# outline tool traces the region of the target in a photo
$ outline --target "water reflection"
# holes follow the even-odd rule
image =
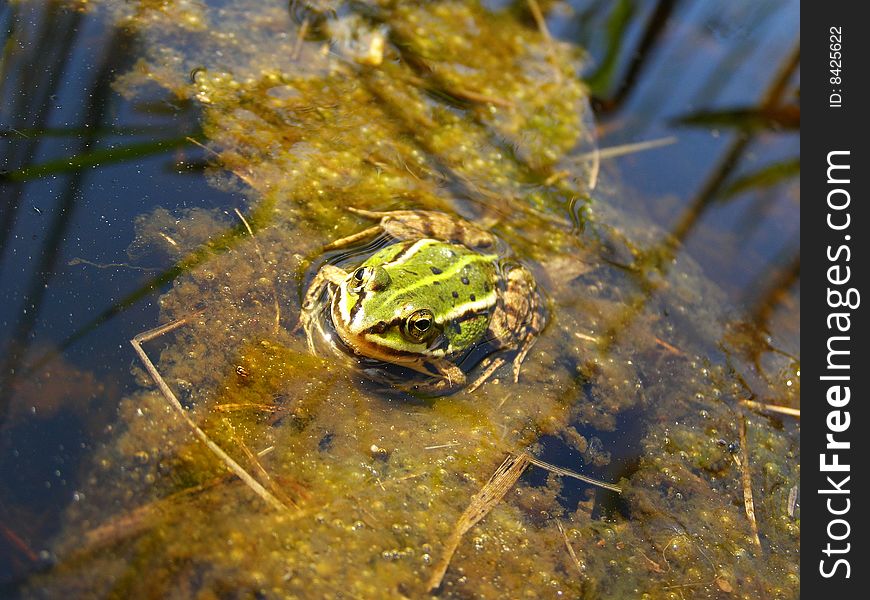
[[[0,278],[2,297],[0,344],[0,481],[0,578],[5,584],[46,563],[45,544],[56,529],[61,508],[73,499],[81,459],[89,454],[115,419],[115,404],[129,380],[119,342],[140,326],[136,319],[108,333],[74,344],[121,310],[109,308],[113,298],[128,292],[142,275],[124,267],[123,250],[130,242],[132,218],[140,211],[142,171],[185,160],[184,155],[166,156],[167,149],[181,148],[197,130],[191,106],[172,108],[170,118],[161,118],[147,106],[122,103],[113,89],[117,76],[129,68],[136,56],[135,38],[128,29],[110,27],[65,2],[4,3],[2,14],[4,41],[0,72]],[[146,290],[151,293],[171,277],[152,283]],[[103,314],[81,330],[94,310]],[[160,178],[153,170],[144,177],[151,182]],[[163,113],[171,105],[164,100],[159,105]],[[148,157],[164,155],[149,164]]]
[[[666,264],[685,247],[737,302],[744,302],[754,328],[770,333],[767,322],[777,302],[796,292],[800,260],[797,206],[794,199],[799,183],[799,161],[795,132],[799,126],[800,111],[797,99],[799,45],[788,38],[796,25],[796,7],[788,2],[734,3],[723,13],[719,5],[702,6],[664,0],[651,6],[627,1],[605,6],[590,2],[571,31],[575,36],[603,31],[601,60],[587,75],[604,135],[602,144],[668,128],[679,136],[684,149],[648,161],[664,160],[675,167],[661,171],[640,166],[641,177],[625,173],[628,180],[646,186],[662,186],[660,174],[667,173],[667,185],[688,200],[651,212],[671,233],[658,247],[649,248],[647,258],[654,270]],[[682,134],[688,126],[723,140],[700,155],[693,154],[698,143]],[[676,37],[676,31],[698,40],[699,56],[691,61],[682,54],[686,38]],[[797,351],[796,329],[786,333],[787,347]],[[770,67],[749,71],[756,60]],[[778,46],[777,53],[769,54],[772,38]],[[688,74],[699,74],[696,81],[687,81]],[[708,243],[709,239],[722,240],[722,246]],[[726,241],[717,230],[734,236]]]

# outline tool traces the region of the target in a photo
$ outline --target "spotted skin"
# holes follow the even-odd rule
[[[503,355],[513,353],[514,381],[518,379],[521,364],[545,324],[540,297],[532,274],[521,264],[504,256],[504,248],[495,236],[467,222],[441,213],[421,211],[370,212],[353,209],[356,214],[381,220],[378,226],[329,244],[330,249],[340,248],[384,232],[397,240],[372,255],[351,272],[327,264],[317,273],[306,294],[299,324],[305,329],[312,352],[315,332],[322,330],[315,321],[320,300],[327,292],[332,323],[343,343],[356,355],[399,365],[433,376],[430,382],[414,386],[424,392],[443,393],[458,389],[467,383],[465,372],[457,364],[476,345],[487,342],[496,352],[484,360],[479,377],[469,387],[474,390],[506,362]],[[425,325],[425,332],[414,328]]]

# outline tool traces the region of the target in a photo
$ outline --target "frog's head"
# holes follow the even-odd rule
[[[396,364],[413,365],[427,358],[440,358],[465,349],[483,336],[488,326],[491,309],[496,304],[495,269],[491,256],[477,253],[459,245],[425,239],[393,244],[375,254],[350,273],[333,296],[332,315],[336,331],[343,341],[358,354]]]

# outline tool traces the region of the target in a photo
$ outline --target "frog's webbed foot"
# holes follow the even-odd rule
[[[372,219],[380,219],[380,224],[352,237],[355,241],[373,236],[372,229],[376,233],[382,231],[401,241],[428,238],[459,243],[473,249],[481,249],[496,248],[497,238],[492,234],[460,218],[433,211],[417,211],[405,210],[378,212],[349,208],[351,212]],[[342,241],[351,239],[346,237]]]
[[[347,272],[340,268],[333,265],[326,264],[321,267],[309,286],[303,300],[298,321],[294,333],[301,328],[305,331],[310,353],[315,354],[314,334],[315,328],[320,329],[318,322],[318,303],[323,293],[329,285],[341,285],[347,277]]]
[[[513,367],[514,383],[518,382],[519,375],[522,363],[529,352],[537,340],[537,337],[543,324],[543,313],[537,310],[526,330],[526,335],[520,344],[518,352],[513,360]]]
[[[529,351],[535,343],[537,335],[537,331],[530,327],[527,331],[526,336],[521,340],[519,352],[515,356],[512,362],[513,366],[513,381],[517,384],[522,363]],[[490,378],[494,372],[507,362],[503,357],[491,357],[484,360],[482,364],[482,371],[478,376],[468,387],[468,391],[473,392]]]
[[[411,385],[407,386],[406,391],[421,390],[433,394],[443,393],[455,390],[465,385],[466,381],[466,377],[464,371],[459,367],[448,360],[444,359],[426,359],[415,365],[408,365],[413,369],[436,378],[433,382],[424,384]]]

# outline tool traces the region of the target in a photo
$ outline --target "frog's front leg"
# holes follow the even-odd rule
[[[333,265],[325,264],[317,273],[309,286],[302,303],[299,320],[297,327],[301,327],[305,330],[309,349],[312,354],[316,354],[313,335],[317,317],[318,300],[330,284],[339,286],[346,280],[348,273],[342,269]]]

